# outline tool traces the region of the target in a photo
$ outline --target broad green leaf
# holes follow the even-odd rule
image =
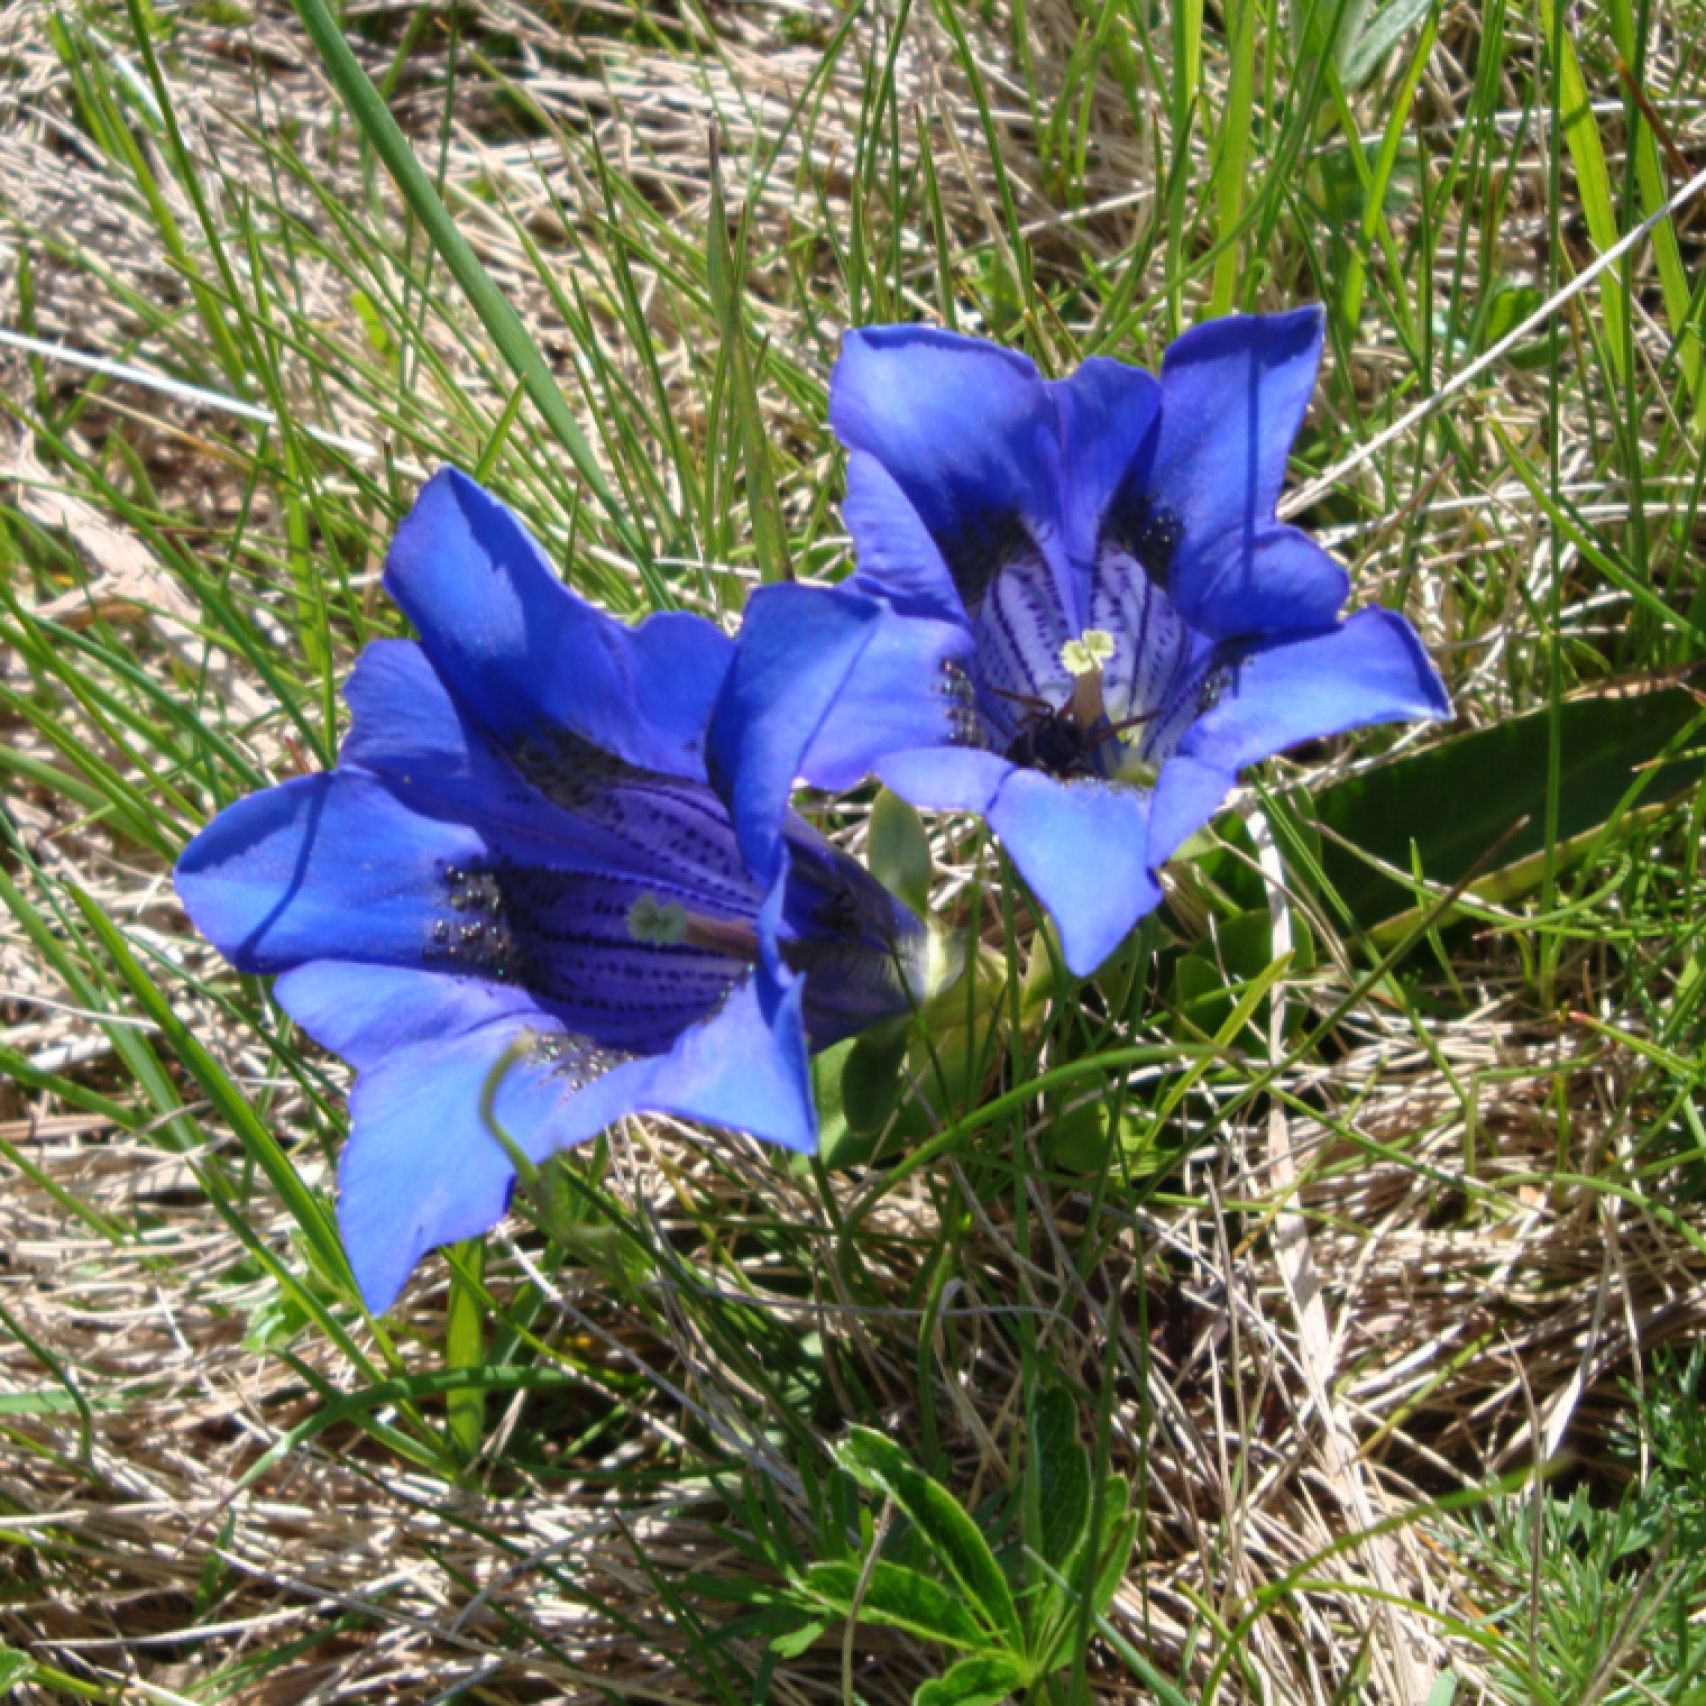
[[[1023,1662],[1007,1654],[985,1653],[963,1659],[942,1677],[922,1685],[914,1694],[912,1706],[1000,1706],[1030,1682],[1030,1672]]]
[[[905,1070],[908,1092],[903,1103],[899,1133],[910,1141],[922,1138],[977,1105],[984,1075],[995,1045],[991,1034],[1001,1017],[994,1009],[984,1009],[971,1027],[955,1022],[942,1023],[925,1038],[915,1038],[908,1051]]]
[[[818,1118],[819,1154],[827,1165],[837,1165],[835,1157],[846,1148],[851,1136],[843,1101],[844,1068],[859,1039],[848,1038],[813,1056],[811,1062],[813,1095]]]
[[[1050,1169],[1089,1174],[1099,1173],[1105,1165],[1109,1138],[1109,1110],[1102,1101],[1086,1100],[1056,1116],[1042,1132],[1043,1155]]]
[[[1542,709],[1453,739],[1328,788],[1314,798],[1304,814],[1321,827],[1323,873],[1355,918],[1379,937],[1401,934],[1417,904],[1415,890],[1377,867],[1376,861],[1404,874],[1412,870],[1412,847],[1427,882],[1448,888],[1464,879],[1508,831],[1495,866],[1478,874],[1468,894],[1497,904],[1535,886],[1545,845],[1548,711]],[[1660,758],[1702,720],[1701,708],[1689,692],[1678,688],[1638,694],[1567,701],[1560,708],[1563,758],[1558,817],[1559,859],[1583,857],[1608,822],[1634,807],[1660,803],[1701,778],[1699,757]],[[1259,878],[1229,853],[1204,860],[1204,870],[1237,904],[1253,908],[1262,904]]]
[[[1538,882],[1545,843],[1547,711],[1538,711],[1460,738],[1339,786],[1319,803],[1318,821],[1355,847],[1408,871],[1412,842],[1428,881],[1446,886],[1460,881],[1506,832],[1521,824],[1502,849],[1497,869],[1478,876],[1469,893],[1497,904],[1530,889]],[[1702,716],[1693,695],[1677,689],[1631,697],[1575,700],[1561,706],[1563,759],[1558,818],[1559,854],[1584,855],[1604,827],[1639,798],[1651,805],[1700,780],[1700,759],[1679,759],[1642,771]],[[1327,835],[1323,858],[1327,875],[1357,917],[1368,923],[1413,904],[1415,898]]]
[[[1022,1648],[1023,1636],[1017,1609],[1010,1588],[983,1534],[957,1500],[916,1466],[892,1440],[872,1430],[855,1427],[837,1452],[838,1460],[847,1473],[868,1490],[893,1499],[944,1568],[960,1586],[989,1628],[1016,1650]]]
[[[876,1027],[855,1040],[844,1061],[840,1077],[840,1096],[846,1130],[856,1139],[867,1139],[879,1133],[895,1112],[902,1090],[901,1070],[908,1046],[905,1026],[900,1024]],[[824,1157],[828,1165],[847,1164],[853,1157],[825,1148]]]
[[[1130,1508],[1129,1483],[1124,1475],[1115,1474],[1104,1487],[1098,1542],[1093,1560],[1094,1575],[1090,1585],[1090,1618],[1101,1616],[1124,1579],[1135,1542],[1139,1518]],[[1076,1633],[1083,1627],[1083,1610],[1078,1595],[1082,1592],[1086,1560],[1082,1543],[1061,1565],[1045,1571],[1052,1593],[1051,1621],[1036,1649],[1045,1671],[1057,1669],[1067,1662]]]
[[[1238,911],[1218,923],[1212,934],[1197,942],[1175,965],[1171,994],[1178,1016],[1173,1028],[1180,1037],[1201,1034],[1224,1036],[1229,1018],[1252,981],[1262,978],[1272,964],[1272,926],[1266,903]],[[1299,973],[1312,969],[1314,964],[1313,937],[1299,924],[1289,969]],[[1251,1027],[1265,1024],[1266,1011],[1258,1008],[1246,1016]]]
[[[854,1615],[856,1599],[858,1619],[904,1629],[919,1636],[974,1653],[990,1649],[990,1639],[955,1593],[911,1568],[879,1560],[865,1577],[863,1565],[852,1561],[815,1563],[805,1574],[804,1589],[845,1618]]]
[[[1046,1387],[1034,1391],[1030,1407],[1030,1455],[1036,1471],[1042,1556],[1056,1567],[1065,1563],[1078,1547],[1088,1526],[1091,1506],[1091,1471],[1089,1455],[1080,1439],[1078,1407],[1064,1387]]]
[[[920,815],[908,802],[885,788],[880,790],[872,809],[869,826],[868,862],[872,873],[885,888],[921,917],[928,913],[933,870],[932,855]]]
[[[1099,1569],[1092,1595],[1092,1611],[1099,1616],[1105,1610],[1124,1579],[1127,1565],[1136,1541],[1138,1514],[1128,1511],[1129,1490],[1124,1476],[1115,1476],[1107,1487],[1103,1526],[1103,1539],[1099,1554]]]

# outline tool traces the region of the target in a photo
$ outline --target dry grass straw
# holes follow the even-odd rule
[[[1112,1378],[1112,1463],[1141,1487],[1147,1512],[1112,1624],[1163,1666],[1277,1582],[1292,1585],[1252,1622],[1220,1698],[1328,1702],[1367,1655],[1368,1699],[1411,1699],[1445,1661],[1483,1698],[1480,1652],[1451,1633],[1487,1610],[1460,1554],[1421,1510],[1430,1500],[1598,1443],[1616,1378],[1706,1326],[1706,1264],[1698,1237],[1587,1181],[1630,1144],[1641,1057],[1533,1016],[1500,941],[1458,967],[1472,1010],[1421,1035],[1402,1012],[1371,997],[1347,1022],[1353,1044],[1226,1117],[1205,1088],[1180,1113],[1195,1142],[1175,1190],[1138,1211],[1083,1271],[1089,1191],[1029,1185],[1026,1251],[1007,1205],[966,1219],[937,1310],[920,1304],[952,1179],[921,1173],[871,1207],[861,1234],[864,1294],[846,1286],[838,1232],[815,1188],[737,1144],[718,1156],[661,1125],[615,1143],[614,1188],[661,1240],[724,1229],[698,1278],[822,1335],[895,1437],[918,1441],[920,1390],[967,1504],[1007,1485],[1025,1408],[1015,1312],[1033,1319],[1036,1359],[1095,1399]],[[494,1400],[484,1484],[456,1492],[335,1426],[253,1470],[351,1374],[323,1341],[256,1345],[256,1313],[272,1303],[185,1163],[139,1133],[12,1086],[0,1092],[0,1131],[13,1157],[0,1198],[0,1395],[38,1395],[0,1423],[0,1636],[76,1677],[161,1701],[200,1697],[216,1676],[238,1701],[705,1699],[688,1629],[731,1619],[689,1576],[766,1579],[732,1541],[726,1501],[685,1466],[710,1443],[744,1457],[801,1533],[811,1521],[798,1477],[763,1434],[762,1396],[704,1338],[704,1314],[652,1289],[644,1310],[589,1272],[551,1275],[537,1332],[638,1381],[610,1453],[535,1478],[500,1455],[536,1397]],[[619,176],[693,232],[706,218],[705,135],[713,115],[734,161],[783,128],[818,66],[831,11],[733,8],[686,23],[612,6],[572,44],[545,14],[503,3],[480,8],[479,30],[511,37],[510,76],[565,135],[594,137]],[[77,136],[47,3],[23,0],[0,18],[7,77],[0,89],[0,256],[32,232],[34,334],[118,360],[202,372],[191,329],[139,351],[130,300],[187,301],[148,212]],[[209,189],[267,185],[310,228],[326,214],[306,185],[274,176],[254,136],[284,127],[330,193],[364,204],[353,150],[286,9],[271,4],[241,27],[175,14],[176,93]],[[585,152],[488,136],[503,90],[481,65],[465,63],[443,157],[447,202],[550,355],[573,361],[516,230],[587,265],[597,230],[563,225],[563,208],[597,206]],[[1154,146],[1110,83],[1094,90],[1097,149],[1082,210],[1062,212],[1040,186],[1030,93],[1001,16],[985,27],[969,15],[1020,211],[1045,263],[1112,257],[1153,214]],[[843,59],[758,193],[753,301],[767,338],[822,380],[829,349],[776,284],[808,179],[831,220],[847,217],[864,87],[852,57]],[[220,540],[240,497],[244,426],[140,384],[107,385],[75,429],[89,453],[120,426],[183,530]],[[164,872],[52,797],[21,788],[6,803],[29,849],[170,961],[214,970],[172,901]],[[943,30],[916,11],[894,71],[935,137],[951,231],[966,252],[999,237],[983,135]],[[11,459],[21,507],[81,551],[147,664],[167,675],[185,615],[175,586],[148,586],[146,547],[115,548],[86,499],[50,497],[27,437]],[[123,1100],[110,1043],[29,942],[0,932],[0,1036],[36,1063]],[[297,256],[298,321],[318,342],[279,366],[304,420],[380,449],[391,435],[382,400],[352,383],[327,396],[309,374],[367,360],[333,259]],[[1499,495],[1452,467],[1428,492],[1424,562],[1443,571],[1488,548],[1518,578],[1542,556]],[[319,1129],[303,1089],[208,1002],[186,1015],[283,1133]],[[224,715],[269,772],[293,763],[260,685],[228,659]],[[932,1669],[925,1649],[862,1631],[864,1698],[901,1703]],[[1505,709],[1515,628],[1493,630],[1459,672],[1472,717]],[[1080,25],[1056,0],[1031,8],[1032,87],[1049,99]],[[839,1697],[839,1640],[775,1668],[770,1699],[791,1704]],[[406,1357],[426,1358],[443,1316],[443,1265],[427,1263],[399,1312]],[[691,375],[704,352],[660,291],[650,299],[666,382]],[[61,397],[88,384],[71,369],[1,354],[0,385],[24,409],[39,383]],[[430,152],[441,99],[423,46],[397,105]],[[733,1229],[763,1221],[795,1229],[793,1270],[743,1261]],[[447,380],[501,407],[490,373],[437,330]],[[278,511],[264,482],[250,512],[261,604]],[[1100,1648],[1089,1670],[1098,1700],[1148,1698]],[[290,1220],[262,1188],[248,1199],[262,1241],[287,1249]],[[1289,1000],[1325,1012],[1348,986],[1330,962]],[[1458,99],[1450,27],[1430,79],[1442,113]],[[67,702],[64,717],[140,782],[134,762]],[[0,267],[0,323],[20,324],[19,274]],[[929,301],[927,233],[903,233],[921,295]],[[769,387],[778,441],[799,444],[793,403]],[[1587,952],[1559,985],[1597,1011]],[[1418,609],[1434,639],[1453,631],[1447,598]],[[1536,400],[1515,391],[1492,406],[1533,423]],[[650,1470],[643,1499],[600,1475]],[[1374,391],[1390,349],[1358,349]],[[1361,577],[1378,585],[1385,539],[1374,538]],[[19,725],[5,737],[48,759],[40,734]],[[758,1669],[763,1641],[735,1635],[732,1646]],[[411,419],[438,406],[429,373]],[[838,1215],[866,1188],[837,1180]],[[608,1397],[589,1377],[583,1421]]]

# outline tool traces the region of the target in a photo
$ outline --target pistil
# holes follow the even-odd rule
[[[1067,641],[1061,648],[1060,659],[1062,665],[1073,678],[1073,689],[1070,707],[1073,717],[1082,729],[1094,729],[1106,715],[1103,687],[1102,664],[1114,657],[1115,645],[1112,635],[1103,629],[1087,629],[1076,639]]]
[[[689,945],[733,959],[756,962],[760,955],[755,926],[747,921],[717,918],[688,911],[679,901],[662,902],[649,890],[633,901],[626,915],[626,926],[633,941],[655,946]]]

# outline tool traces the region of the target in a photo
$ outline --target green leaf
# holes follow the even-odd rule
[[[826,1165],[837,1165],[836,1156],[845,1153],[852,1137],[845,1112],[843,1086],[845,1067],[858,1039],[848,1038],[812,1056],[811,1065],[813,1096],[818,1118],[819,1154]]]
[[[1693,295],[1673,219],[1665,218],[1652,229],[1650,240],[1667,318],[1684,378],[1694,399],[1694,424],[1697,432],[1706,429],[1706,377],[1699,329],[1694,324]],[[1642,111],[1636,121],[1635,144],[1636,176],[1642,217],[1655,217],[1668,200],[1669,188],[1649,113]],[[1630,68],[1641,62],[1634,38],[1634,21],[1628,0],[1615,0],[1609,10],[1612,33],[1620,59]]]
[[[766,583],[793,578],[778,493],[770,458],[770,445],[748,348],[741,300],[742,276],[736,251],[730,245],[717,135],[713,130],[709,155],[711,204],[708,237],[708,285],[721,333],[721,357],[729,363],[729,398],[737,423],[753,540],[762,578]],[[740,236],[743,249],[752,203],[747,202],[741,214]]]
[[[907,802],[885,788],[880,790],[872,809],[869,826],[868,864],[872,873],[885,888],[921,917],[927,915],[933,874],[933,862],[928,840],[919,812]]]
[[[807,1571],[802,1586],[844,1618],[856,1614],[859,1620],[889,1625],[949,1646],[980,1653],[991,1648],[988,1637],[956,1594],[915,1570],[885,1561],[877,1561],[866,1579],[863,1565],[850,1561],[816,1563]]]
[[[1343,69],[1362,30],[1370,0],[1295,0],[1289,8],[1293,51],[1300,66],[1312,61],[1331,61]]]
[[[1063,1567],[1079,1546],[1087,1530],[1091,1506],[1091,1471],[1089,1455],[1080,1440],[1078,1407],[1065,1388],[1051,1387],[1034,1390],[1030,1407],[1030,1459],[1033,1466],[1039,1507],[1041,1554],[1052,1566]]]
[[[1216,140],[1214,178],[1219,253],[1214,266],[1209,318],[1229,314],[1235,305],[1240,277],[1241,246],[1237,236],[1241,228],[1248,177],[1247,160],[1255,95],[1255,66],[1259,8],[1255,0],[1239,0],[1225,9],[1231,54],[1230,72]]]
[[[770,1643],[771,1650],[786,1659],[795,1659],[800,1657],[814,1645],[827,1631],[827,1623],[813,1620],[808,1622],[793,1630],[773,1637]]]
[[[1098,1542],[1092,1559],[1087,1560],[1083,1551],[1089,1535],[1081,1529],[1081,1544],[1058,1566],[1049,1565],[1045,1571],[1051,1602],[1043,1633],[1032,1649],[1044,1674],[1070,1662],[1073,1641],[1083,1626],[1080,1595],[1085,1582],[1086,1563],[1092,1563],[1094,1571],[1090,1584],[1090,1618],[1102,1615],[1124,1579],[1136,1538],[1139,1515],[1130,1509],[1130,1487],[1125,1475],[1114,1474],[1104,1486]]]
[[[939,1562],[960,1586],[989,1627],[1016,1651],[1023,1647],[1023,1633],[1012,1593],[983,1534],[958,1501],[947,1491],[920,1470],[892,1440],[872,1430],[855,1427],[836,1453],[842,1468],[868,1490],[893,1499]]]
[[[479,1369],[485,1362],[484,1315],[481,1298],[485,1248],[483,1236],[451,1244],[445,1252],[451,1267],[450,1297],[446,1325],[445,1361],[447,1369]],[[447,1436],[452,1449],[463,1462],[472,1462],[481,1447],[485,1422],[485,1392],[479,1385],[453,1390],[447,1396]]]
[[[1413,842],[1424,874],[1434,884],[1453,885],[1514,825],[1523,824],[1501,850],[1499,868],[1478,877],[1470,893],[1493,902],[1505,901],[1537,884],[1545,845],[1548,714],[1544,709],[1462,737],[1336,787],[1319,802],[1318,821],[1356,847],[1407,872]],[[1557,833],[1560,846],[1579,855],[1638,798],[1658,802],[1700,779],[1699,759],[1679,759],[1642,771],[1701,718],[1700,707],[1689,692],[1678,689],[1633,697],[1581,699],[1560,706],[1563,757]],[[1322,860],[1327,875],[1357,917],[1368,922],[1414,906],[1415,897],[1327,836]]]
[[[1087,1174],[1100,1173],[1106,1162],[1110,1131],[1108,1107],[1101,1101],[1087,1100],[1058,1114],[1045,1127],[1041,1135],[1044,1157],[1050,1169]]]
[[[37,1668],[33,1659],[27,1654],[0,1643],[0,1694],[26,1681],[35,1674]]]
[[[1349,43],[1341,58],[1341,76],[1347,92],[1353,92],[1370,78],[1401,37],[1428,12],[1434,0],[1389,0]]]
[[[1099,1569],[1092,1595],[1092,1610],[1097,1616],[1104,1612],[1123,1580],[1135,1544],[1139,1517],[1129,1510],[1129,1489],[1124,1475],[1116,1475],[1109,1483],[1106,1493],[1102,1541],[1099,1551]]]
[[[1000,1706],[1031,1681],[1029,1670],[1021,1660],[1005,1654],[983,1653],[962,1660],[942,1677],[922,1685],[914,1694],[912,1706]]]
[[[1341,296],[1342,319],[1348,334],[1354,335],[1360,318],[1368,259],[1377,240],[1386,248],[1392,239],[1385,227],[1387,206],[1415,94],[1432,53],[1435,25],[1431,17],[1414,48],[1406,74],[1392,98],[1380,148],[1371,171],[1360,224],[1359,239],[1348,260]],[[1413,0],[1396,0],[1378,16],[1369,34],[1383,34],[1388,21],[1411,9]],[[1397,20],[1397,25],[1362,75],[1371,74],[1388,47],[1414,18],[1406,16]],[[1348,67],[1344,80],[1353,89],[1362,78],[1352,76]],[[1414,15],[1426,10],[1432,0],[1422,0]],[[1351,136],[1350,147],[1360,149],[1360,144]]]
[[[1548,711],[1543,709],[1453,739],[1328,788],[1315,797],[1309,812],[1322,830],[1321,869],[1352,915],[1381,940],[1404,933],[1418,904],[1415,889],[1370,861],[1409,874],[1413,849],[1427,882],[1446,888],[1463,880],[1512,827],[1493,867],[1479,873],[1468,894],[1497,904],[1525,892],[1538,883],[1545,842]],[[1604,828],[1639,804],[1660,802],[1700,780],[1699,757],[1661,758],[1701,723],[1701,708],[1687,690],[1670,689],[1636,695],[1572,700],[1560,706],[1562,761],[1558,821],[1559,859],[1584,857]],[[1263,904],[1259,878],[1224,851],[1204,861],[1204,870],[1236,903],[1253,908]]]
[[[847,1129],[856,1138],[868,1138],[880,1132],[897,1107],[902,1088],[900,1073],[908,1048],[905,1025],[879,1027],[860,1036],[846,1055],[840,1078],[840,1096]],[[825,1153],[826,1164],[837,1165],[841,1158]]]

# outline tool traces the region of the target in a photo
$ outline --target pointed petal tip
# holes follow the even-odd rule
[[[1414,625],[1400,612],[1381,606],[1366,606],[1350,613],[1341,625],[1346,628],[1382,629],[1407,653],[1415,674],[1413,695],[1408,716],[1419,721],[1450,721],[1455,715],[1455,708],[1442,678]],[[1405,720],[1403,714],[1395,712],[1384,720]]]
[[[1163,373],[1180,362],[1219,357],[1238,351],[1254,354],[1268,366],[1290,361],[1312,352],[1317,362],[1323,345],[1327,318],[1324,303],[1309,303],[1288,310],[1253,314],[1235,313],[1204,320],[1186,329],[1163,353]]]
[[[1062,782],[1036,771],[1019,770],[1010,775],[988,813],[988,821],[1039,902],[1054,919],[1067,968],[1077,977],[1090,977],[1120,945],[1138,919],[1158,905],[1162,895],[1146,858],[1150,795],[1134,787],[1103,782]]]

